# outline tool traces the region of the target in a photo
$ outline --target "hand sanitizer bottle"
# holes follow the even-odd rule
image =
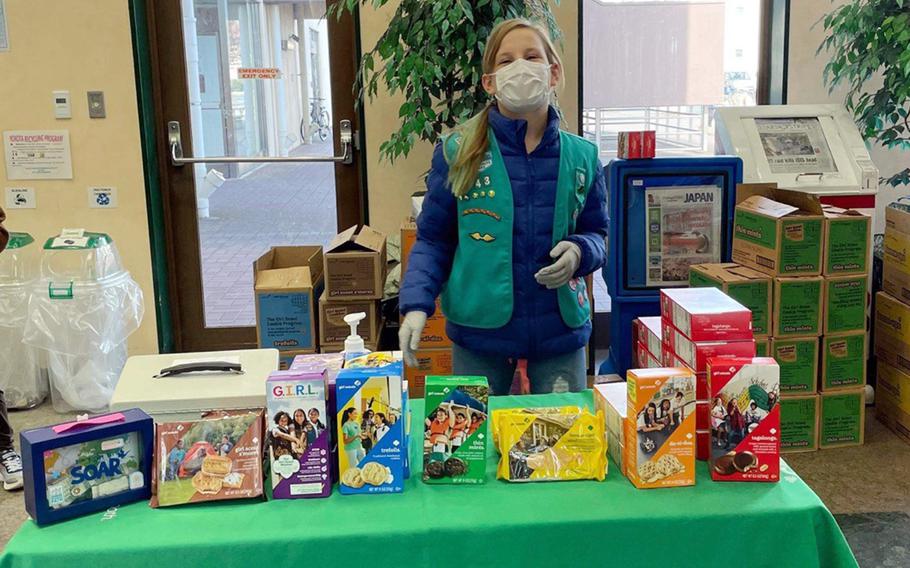
[[[363,338],[358,334],[357,329],[360,322],[366,318],[366,313],[362,312],[358,312],[345,315],[343,319],[350,327],[350,334],[346,339],[344,345],[344,358],[345,362],[369,353],[365,346]]]

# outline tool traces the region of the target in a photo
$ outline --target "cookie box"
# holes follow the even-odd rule
[[[716,481],[735,481],[778,482],[780,475],[780,406],[778,402],[780,383],[780,370],[773,358],[724,358],[711,358],[708,367],[708,385],[711,396],[710,421],[713,441],[710,454],[710,470],[712,479]]]
[[[151,417],[138,408],[121,411],[56,425],[27,430],[20,433],[20,444],[23,461],[25,504],[27,512],[38,525],[45,525],[118,506],[126,503],[148,499],[151,492],[152,451],[154,439],[154,425]]]
[[[486,470],[487,427],[489,387],[486,377],[444,376],[428,376],[426,382],[423,451],[423,481],[432,484],[478,484],[485,482]]]
[[[624,427],[624,452],[623,459],[626,476],[638,489],[686,486],[695,484],[696,420],[696,379],[694,373],[684,368],[631,369],[627,373],[627,411]]]
[[[401,360],[390,354],[374,353],[362,360],[363,365],[357,364],[338,373],[335,386],[337,403],[336,433],[339,444],[339,492],[346,495],[358,494],[401,493],[404,487],[406,449],[402,369]]]
[[[263,496],[263,413],[261,409],[238,411],[214,411],[197,420],[165,423],[157,425],[155,451],[155,482],[151,504],[153,508],[205,502],[256,498]]]
[[[300,371],[279,371],[271,374],[266,382],[268,446],[268,454],[271,478],[270,497],[274,499],[291,499],[329,496],[332,488],[329,429],[326,424],[330,422],[326,407],[326,383],[324,373],[315,373]]]
[[[706,372],[707,360],[712,357],[726,356],[745,357],[755,357],[755,343],[753,339],[730,341],[692,341],[681,332],[673,327],[667,320],[663,320],[662,336],[671,351],[684,362],[686,366],[699,373]]]
[[[819,397],[816,393],[811,395],[789,396],[780,399],[781,441],[781,453],[809,452],[818,450],[819,428]]]
[[[751,311],[716,288],[678,288],[678,289],[661,289],[661,316],[692,341],[752,340],[753,336]]]

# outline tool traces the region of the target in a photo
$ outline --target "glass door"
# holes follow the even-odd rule
[[[165,0],[154,4],[153,36],[159,62],[159,82],[163,124],[167,134],[161,177],[170,218],[167,229],[171,246],[170,262],[172,311],[178,326],[175,340],[180,351],[249,347],[255,344],[252,263],[271,247],[282,245],[326,245],[339,230],[363,221],[363,201],[352,136],[357,127],[352,88],[357,59],[354,28],[351,18],[326,18],[325,0]]]

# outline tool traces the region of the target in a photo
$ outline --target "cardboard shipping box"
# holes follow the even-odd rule
[[[401,279],[403,280],[406,274],[408,261],[411,251],[416,241],[417,231],[416,222],[413,217],[407,217],[402,223],[400,228],[401,250]]]
[[[876,297],[876,311],[874,325],[874,354],[882,361],[904,372],[910,373],[910,307],[884,292],[879,292]]]
[[[886,208],[886,225],[883,246],[883,289],[894,297],[910,303],[910,207],[899,203],[893,203]]]
[[[382,299],[385,281],[386,255],[386,241],[384,235],[367,226],[363,226],[360,231],[354,226],[338,234],[332,241],[325,251],[325,294],[328,301],[363,299]]]
[[[791,453],[816,451],[818,447],[819,417],[819,395],[786,396],[780,400],[781,439],[780,444],[781,453]]]
[[[821,338],[822,361],[819,385],[821,390],[827,392],[837,390],[851,389],[865,385],[867,369],[867,336],[864,331],[838,335],[826,335]]]
[[[780,392],[785,395],[815,393],[817,390],[819,337],[812,336],[801,338],[771,338],[771,357],[777,361],[780,367]]]
[[[451,347],[452,343],[446,332],[446,319],[442,311],[441,304],[441,298],[436,298],[436,310],[433,315],[428,317],[420,339],[419,349],[426,349],[447,348]]]
[[[751,310],[753,333],[757,335],[767,335],[771,333],[772,327],[771,322],[773,290],[773,281],[771,277],[750,268],[732,263],[719,263],[715,264],[698,264],[690,266],[690,272],[689,283],[691,287],[705,287],[710,286],[718,288],[747,308]]]
[[[452,349],[427,349],[414,351],[418,366],[405,365],[405,378],[409,386],[409,394],[411,398],[424,398],[426,376],[444,376],[453,374]]]
[[[772,318],[774,331],[771,336],[778,337],[785,337],[821,335],[823,322],[823,279],[817,276],[812,277],[781,277],[775,278],[774,306]]]
[[[768,357],[770,350],[770,339],[767,335],[762,337],[756,337],[754,341],[755,341],[755,345],[756,357]]]
[[[345,340],[350,334],[350,326],[344,322],[344,317],[349,314],[361,312],[366,313],[366,317],[358,326],[358,333],[363,339],[365,343],[377,343],[381,326],[381,318],[378,300],[357,300],[332,302],[328,301],[324,293],[319,300],[319,334],[321,346],[326,346],[343,344]]]
[[[821,274],[823,251],[823,210],[817,197],[810,194],[780,189],[768,184],[740,184],[737,189],[738,202],[735,211],[732,261],[773,276],[812,276]]]
[[[857,390],[820,393],[820,427],[819,448],[824,449],[847,446],[862,445],[864,440],[865,400],[865,392],[862,387]]]
[[[866,312],[868,285],[868,278],[867,274],[845,276],[825,277],[824,282],[825,291],[824,296],[824,317],[823,334],[840,334],[855,331],[864,331],[866,327]]]
[[[870,272],[871,238],[871,217],[852,209],[843,209],[831,206],[824,206],[824,249],[823,274],[830,276],[857,274],[864,274]]]
[[[275,348],[281,351],[316,352],[318,340],[317,301],[323,290],[323,254],[321,246],[275,246],[254,262],[253,266],[258,347],[263,348]]]

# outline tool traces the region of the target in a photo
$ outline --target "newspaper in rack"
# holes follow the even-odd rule
[[[828,173],[837,171],[820,122],[814,116],[804,118],[771,118],[754,120],[771,173]]]
[[[688,284],[689,265],[694,264],[720,261],[721,245],[722,189],[716,186],[705,185],[701,186],[659,187],[645,189],[645,194],[648,211],[646,230],[647,263],[647,286],[684,286]]]

